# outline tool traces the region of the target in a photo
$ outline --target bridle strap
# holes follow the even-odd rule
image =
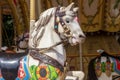
[[[41,52],[39,53],[44,53],[48,51],[49,50],[53,49],[53,47],[55,47],[67,41],[67,39],[63,40],[47,48],[28,48],[31,50],[35,50]]]
[[[28,48],[20,48],[19,46],[20,42],[24,40],[24,39],[29,37],[25,36],[27,37],[24,36],[25,32],[22,36],[22,38],[16,41],[17,43],[17,45],[16,45],[18,49],[26,50]]]
[[[57,7],[55,14],[55,22],[54,20],[55,24],[54,22],[54,28],[57,34],[58,33],[59,35],[58,28],[58,23],[60,22],[57,22],[57,13],[59,12],[60,8],[61,7]]]
[[[55,20],[54,27],[55,31],[59,34],[58,29],[58,23],[61,22],[60,23],[63,27],[65,24],[63,20],[62,19],[62,18],[65,14],[65,12],[59,12],[60,8],[61,7],[57,7],[56,9],[55,16]],[[57,22],[57,18],[58,16],[60,21],[58,21]]]
[[[55,14],[55,19],[54,28],[56,33],[60,35],[60,33],[58,31],[58,24],[60,23],[64,30],[64,34],[66,37],[67,38],[71,37],[70,30],[66,25],[62,18],[62,17],[66,15],[65,12],[59,12],[60,8],[61,7],[57,7]],[[59,18],[59,21],[57,21],[57,18]]]

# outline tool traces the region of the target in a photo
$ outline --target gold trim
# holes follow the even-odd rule
[[[26,27],[28,31],[30,25],[29,24],[30,20],[29,22],[29,14],[30,14],[28,9],[27,2],[24,0],[19,0],[21,7],[24,20],[25,24],[25,29]]]

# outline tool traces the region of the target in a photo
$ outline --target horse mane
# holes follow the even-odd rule
[[[95,72],[94,63],[97,58],[96,56],[94,59],[93,57],[92,61],[91,59],[88,65],[88,71],[87,80],[98,80],[97,76]]]
[[[108,53],[104,51],[104,52],[101,53],[99,57],[104,57],[102,56],[107,57],[115,58],[120,60],[120,57],[119,56],[115,56]]]
[[[36,22],[35,24],[36,30],[37,30],[42,27],[46,25],[49,21],[52,15],[54,15],[56,10],[56,7],[52,8],[51,8],[47,10],[40,14],[39,18]]]
[[[38,20],[37,20],[33,26],[33,29],[31,29],[30,34],[33,34],[33,30],[34,31],[37,33],[34,33],[33,42],[34,46],[37,46],[37,42],[40,40],[43,35],[45,26],[47,25],[45,24],[48,24],[51,18],[55,13],[57,8],[55,7],[48,9],[42,13],[40,15]]]

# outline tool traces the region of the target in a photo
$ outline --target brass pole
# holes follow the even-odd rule
[[[35,0],[30,0],[30,20],[35,20]]]
[[[30,24],[29,37],[30,37],[29,40],[28,44],[30,48],[32,46],[31,43],[32,40],[31,40],[33,37],[31,35],[34,29],[35,19],[35,1],[37,0],[30,0]]]

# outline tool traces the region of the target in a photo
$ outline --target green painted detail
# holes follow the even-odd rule
[[[114,65],[115,65],[112,61],[112,72],[114,72]]]
[[[102,72],[105,72],[105,65],[106,67],[105,62],[102,62],[101,64],[102,68],[101,66]]]
[[[30,70],[31,76],[30,80],[37,80],[36,74],[36,70],[37,66],[33,65],[31,67],[30,65]]]
[[[48,74],[48,78],[51,80],[57,80],[58,76],[58,74],[55,67],[51,66],[52,65],[47,65],[48,67],[49,73]],[[30,66],[29,68],[31,76],[30,80],[38,80],[37,77],[36,71],[37,71],[38,66],[34,65]]]
[[[52,80],[56,80],[58,78],[58,74],[53,66],[49,65],[48,66],[50,72],[49,79]]]

